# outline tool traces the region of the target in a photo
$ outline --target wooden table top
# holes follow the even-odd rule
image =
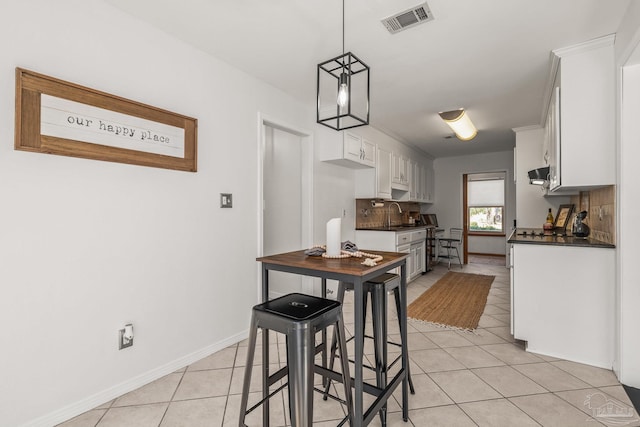
[[[261,257],[257,258],[258,261],[268,264],[300,268],[359,276],[363,276],[377,270],[385,271],[394,267],[393,264],[407,258],[410,254],[404,253],[362,250],[363,252],[375,255],[379,255],[384,258],[373,267],[362,265],[364,258],[348,257],[350,258],[327,258],[320,256],[313,256],[305,255],[305,250],[300,250],[291,252]]]

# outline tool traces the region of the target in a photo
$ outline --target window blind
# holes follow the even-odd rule
[[[468,186],[467,202],[469,207],[480,206],[504,206],[504,179],[495,179],[491,180],[469,181]]]

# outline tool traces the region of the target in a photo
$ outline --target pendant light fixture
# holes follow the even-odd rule
[[[477,134],[477,130],[471,121],[465,110],[461,108],[461,109],[439,113],[440,116],[454,132],[457,138],[463,141],[468,141],[474,138]]]
[[[321,63],[317,67],[317,123],[327,126],[338,131],[369,124],[369,98],[370,94],[369,79],[369,67],[351,52],[345,53],[345,4],[342,0],[342,55],[336,57]]]

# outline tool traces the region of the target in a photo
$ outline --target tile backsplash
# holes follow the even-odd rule
[[[585,222],[591,229],[590,237],[607,243],[616,244],[615,203],[615,186],[609,186],[594,190],[582,192],[576,196],[572,196],[571,201],[575,206],[575,213],[585,210],[588,212]]]
[[[398,202],[402,210],[402,214],[400,214],[396,205],[389,207],[390,201],[383,201],[379,199],[356,199],[356,229],[382,227],[386,226],[387,216],[391,213],[391,225],[396,226],[409,224],[409,217],[413,217],[415,220],[419,220],[420,208],[419,203],[409,202]],[[376,207],[372,202],[384,205]]]

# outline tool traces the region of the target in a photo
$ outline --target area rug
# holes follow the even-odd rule
[[[466,330],[472,330],[476,329],[486,304],[488,294],[495,276],[452,272],[449,272],[439,280],[408,306],[408,318],[443,326]]]

